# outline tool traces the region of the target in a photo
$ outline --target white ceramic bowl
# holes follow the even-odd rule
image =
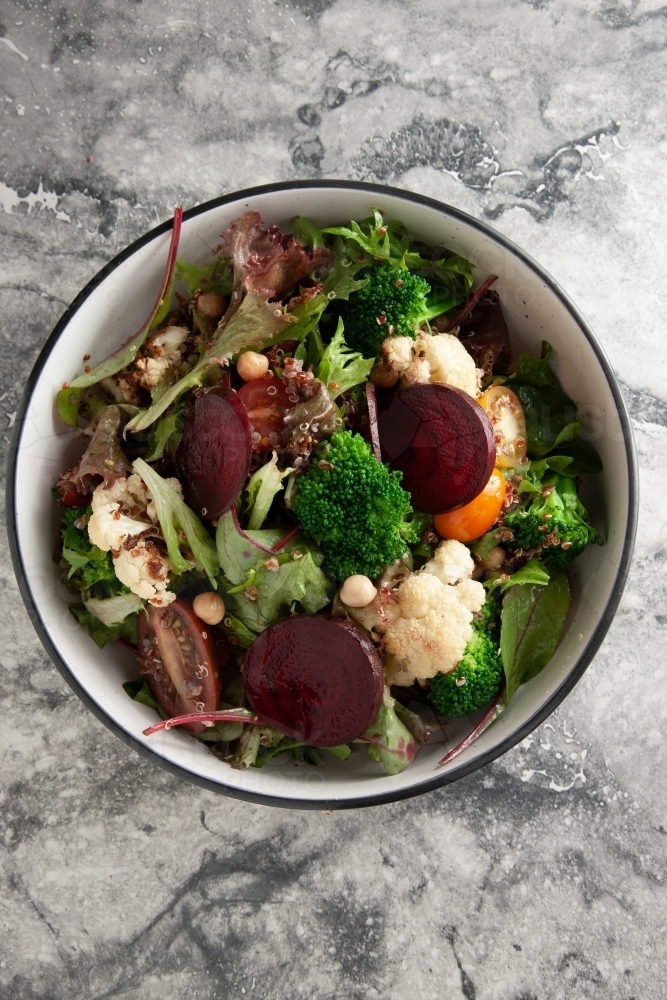
[[[288,228],[295,215],[303,214],[322,226],[364,218],[375,205],[406,224],[409,231],[429,244],[444,243],[476,264],[476,284],[494,272],[515,351],[539,352],[543,338],[555,347],[555,368],[566,390],[587,416],[589,435],[604,462],[604,474],[595,480],[595,493],[588,497],[592,517],[607,539],[604,548],[590,547],[570,569],[573,601],[562,640],[548,667],[516,693],[508,709],[460,756],[442,769],[437,761],[472,728],[468,719],[450,727],[448,744],[423,747],[412,766],[399,775],[387,777],[361,752],[344,764],[331,756],[321,768],[297,764],[286,756],[277,758],[261,769],[235,770],[218,760],[199,742],[174,729],[146,739],[141,731],[156,719],[152,710],[127,698],[121,683],[137,676],[133,655],[114,644],[100,651],[68,612],[68,600],[52,558],[56,546],[58,515],[50,490],[58,475],[81,451],[55,415],[54,396],[63,383],[80,373],[83,353],[91,353],[93,366],[138,328],[155,298],[165,266],[171,223],[164,223],[137,241],[108,264],[75,299],[49,338],[30,377],[17,419],[8,484],[9,533],[15,568],[25,604],[41,640],[60,672],[93,713],[128,745],[173,772],[213,790],[263,803],[304,808],[350,807],[396,800],[444,785],[489,762],[522,740],[560,704],[593,658],[608,629],[624,588],[634,540],[637,508],[636,460],[630,425],[618,384],[602,349],[584,319],[554,281],[518,247],[486,225],[453,208],[421,196],[381,186],[335,181],[279,183],[228,195],[185,212],[178,257],[202,262],[230,222],[249,208],[260,212],[265,222]]]

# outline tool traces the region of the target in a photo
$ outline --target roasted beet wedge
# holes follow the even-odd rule
[[[481,492],[493,471],[496,453],[493,429],[488,417],[477,402],[465,392],[447,385],[434,383],[411,386],[398,391],[387,402],[378,422],[382,456],[392,467],[403,472],[402,486],[411,493],[413,505],[417,510],[428,513],[442,513],[466,505]]]
[[[195,400],[186,417],[183,433],[176,455],[177,474],[183,486],[185,501],[197,515],[206,519],[217,519],[228,510],[243,488],[250,466],[252,445],[250,425],[245,407],[234,390],[225,388],[213,390]]]
[[[329,747],[346,743],[359,737],[374,719],[381,704],[384,682],[381,662],[373,645],[356,627],[341,619],[330,619],[313,615],[301,615],[279,621],[260,634],[248,651],[244,671],[244,685],[249,704],[265,722],[279,731],[312,746]]]

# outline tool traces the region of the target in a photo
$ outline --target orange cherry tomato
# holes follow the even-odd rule
[[[468,542],[478,539],[492,527],[501,512],[506,492],[506,481],[499,469],[495,467],[486,486],[476,498],[464,506],[452,511],[435,515],[434,524],[437,531],[442,538]]]

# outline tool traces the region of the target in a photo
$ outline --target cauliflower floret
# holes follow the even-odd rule
[[[432,335],[422,329],[416,341],[408,337],[390,337],[385,339],[380,350],[383,365],[388,372],[392,372],[402,378],[404,385],[410,385],[428,383],[444,383],[461,389],[473,397],[477,397],[479,388],[477,371],[474,360],[456,336],[446,333]]]
[[[477,613],[485,602],[485,592],[481,583],[470,579],[474,564],[467,548],[458,541],[444,541],[439,546],[433,559],[402,583],[398,590],[398,604],[400,617],[390,622],[384,636],[385,647],[390,655],[386,668],[388,683],[409,686],[416,680],[425,680],[434,676],[439,672],[450,673],[456,668],[473,633],[472,624],[473,613]]]
[[[399,375],[403,375],[413,361],[412,349],[415,342],[409,337],[405,336],[387,337],[381,345],[380,353],[384,364],[388,371],[392,371]]]
[[[467,579],[460,582],[456,587],[457,595],[460,602],[465,605],[469,611],[475,614],[480,612],[486,600],[486,592],[482,584],[477,580]]]
[[[478,380],[475,362],[456,336],[446,333],[432,335],[422,332],[415,346],[418,351],[423,351],[424,356],[430,367],[430,381],[434,383],[444,383],[458,388],[475,398],[478,394]]]
[[[435,575],[445,584],[452,585],[471,577],[475,566],[470,550],[461,542],[454,540],[445,540],[440,542],[431,560],[424,565],[422,572]]]
[[[164,606],[174,601],[176,595],[168,591],[166,587],[172,568],[170,560],[161,554],[154,542],[144,537],[147,530],[151,530],[156,517],[148,521],[129,516],[125,511],[129,509],[133,514],[139,514],[153,506],[143,483],[136,473],[127,478],[120,478],[106,491],[101,483],[95,490],[92,499],[92,513],[88,523],[88,534],[90,542],[105,552],[111,551],[116,576],[138,596],[158,606]]]
[[[182,348],[190,334],[189,328],[172,325],[158,331],[150,336],[130,367],[121,374],[113,377],[113,382],[120,391],[125,400],[140,406],[141,398],[137,391],[137,387],[151,389],[161,381],[169,369],[179,365],[182,360]]]
[[[136,362],[136,369],[140,372],[139,383],[145,388],[151,388],[155,386],[160,382],[170,366],[169,361],[166,357],[153,358],[149,357],[147,358],[138,358]]]
[[[131,589],[133,593],[155,606],[164,607],[176,599],[176,595],[166,589],[171,571],[171,562],[161,554],[153,542],[144,538],[128,537],[119,552],[113,554],[114,570],[119,580]]]
[[[431,375],[430,366],[427,360],[422,357],[416,357],[406,370],[403,376],[403,385],[410,385],[425,384],[431,382]]]

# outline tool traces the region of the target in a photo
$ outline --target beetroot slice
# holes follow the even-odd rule
[[[195,400],[186,417],[183,433],[175,457],[177,473],[183,487],[185,501],[197,515],[206,519],[217,519],[230,508],[242,489],[249,471],[251,456],[251,429],[245,408],[234,390],[225,388],[213,390]]]
[[[402,486],[411,493],[413,505],[417,510],[428,513],[441,513],[458,508],[470,502],[484,489],[494,468],[496,453],[493,428],[485,412],[473,398],[461,390],[444,384],[433,383],[410,386],[393,395],[378,421],[383,458],[394,468],[403,472]]]
[[[260,634],[248,651],[244,671],[244,685],[248,701],[259,717],[275,729],[308,745],[323,747],[336,746],[358,738],[376,717],[382,700],[384,682],[381,662],[373,644],[354,626],[346,621],[311,615],[301,615],[281,620]]]

